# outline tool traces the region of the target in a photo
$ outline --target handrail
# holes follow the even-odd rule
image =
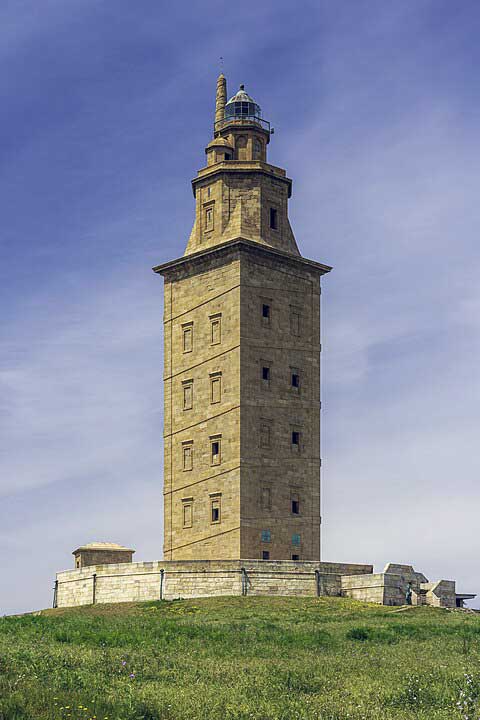
[[[251,115],[234,115],[215,122],[214,125],[214,131],[217,132],[227,125],[231,124],[240,125],[245,124],[249,125],[253,123],[260,126],[260,127],[270,133],[270,122],[263,119],[257,116]]]

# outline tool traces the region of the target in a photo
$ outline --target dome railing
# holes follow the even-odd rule
[[[214,131],[217,132],[227,125],[231,124],[240,125],[248,125],[255,124],[270,133],[270,123],[267,121],[255,115],[245,115],[231,115],[214,123]]]

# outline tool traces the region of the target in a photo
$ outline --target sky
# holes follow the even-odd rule
[[[378,571],[387,561],[411,564],[431,579],[456,579],[458,591],[479,593],[480,421],[480,216],[480,83],[480,5],[475,1],[411,0],[289,0],[169,3],[159,0],[41,0],[4,0],[0,5],[0,308],[0,615],[51,606],[55,572],[73,567],[72,550],[88,541],[106,540],[134,547],[138,561],[162,558],[162,281],[150,268],[183,254],[195,213],[190,181],[204,162],[204,148],[212,136],[216,76],[223,56],[230,97],[243,82],[276,130],[269,148],[269,161],[286,169],[293,182],[290,218],[302,255],[335,267],[322,281],[322,356],[323,560],[373,563]]]

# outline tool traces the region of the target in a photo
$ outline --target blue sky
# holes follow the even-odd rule
[[[457,578],[459,590],[480,592],[478,513],[480,501],[480,295],[479,124],[480,8],[477,2],[410,1],[190,2],[71,0],[3,0],[0,9],[1,192],[0,339],[0,614],[49,606],[55,571],[72,566],[71,550],[88,540],[110,540],[136,547],[138,560],[162,557],[162,286],[149,268],[183,253],[195,212],[189,181],[204,162],[204,147],[211,137],[216,75],[223,55],[230,95],[243,83],[276,129],[268,157],[294,179],[290,218],[302,254],[335,267],[323,284],[323,552],[325,560],[412,563],[432,579]]]

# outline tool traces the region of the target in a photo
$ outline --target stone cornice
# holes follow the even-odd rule
[[[195,189],[196,185],[209,180],[214,176],[220,174],[231,174],[264,175],[284,183],[288,186],[288,197],[291,197],[292,184],[292,180],[286,176],[285,170],[261,161],[245,161],[231,160],[219,162],[201,169],[196,177],[191,181],[193,194],[195,198]]]
[[[236,238],[229,241],[167,262],[152,268],[155,273],[165,276],[169,271],[181,268],[188,269],[188,265],[191,264],[193,269],[197,269],[199,264],[203,265],[205,261],[228,254],[235,250],[244,251],[263,256],[273,257],[283,262],[296,266],[303,266],[316,271],[321,275],[323,275],[331,271],[332,267],[321,263],[298,256],[292,255],[267,245],[242,238]]]

